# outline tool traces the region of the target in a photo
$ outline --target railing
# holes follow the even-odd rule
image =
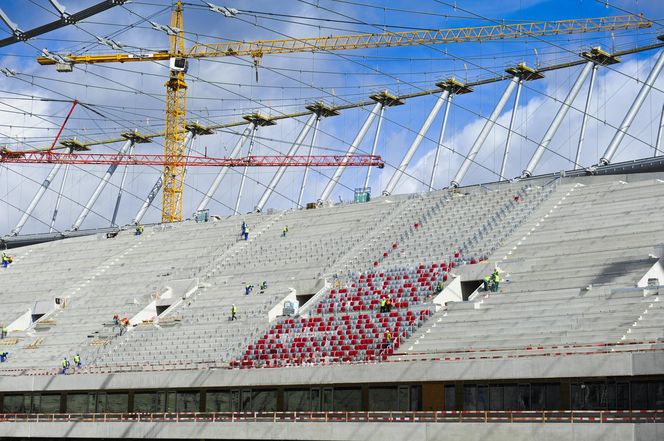
[[[111,423],[116,422],[145,422],[149,423],[166,422],[260,422],[273,423],[277,422],[342,423],[481,423],[589,423],[600,424],[623,423],[664,423],[664,410],[583,410],[559,411],[369,411],[327,412],[178,412],[154,413],[91,413],[37,414],[14,413],[0,414],[0,422],[30,423],[71,422]]]
[[[607,354],[641,353],[664,352],[664,347],[660,347],[664,342],[660,340],[647,341],[549,346],[530,346],[494,349],[482,348],[456,351],[438,352],[395,352],[385,360],[379,358],[369,362],[365,361],[328,362],[318,361],[315,366],[339,364],[346,365],[363,365],[379,363],[438,362],[472,361],[477,360],[516,359],[536,357],[583,356]],[[230,362],[211,360],[207,361],[115,366],[86,366],[79,370],[72,370],[74,374],[102,374],[136,372],[187,371],[195,370],[226,369],[232,368]],[[45,376],[60,375],[61,369],[57,368],[47,369],[31,368],[9,368],[0,370],[0,376]],[[301,367],[301,365],[282,364],[278,366],[266,366],[260,368],[274,368]],[[257,368],[254,366],[241,366],[238,368]]]

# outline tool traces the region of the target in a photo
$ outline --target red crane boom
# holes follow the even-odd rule
[[[342,165],[353,167],[360,167],[375,166],[381,168],[385,167],[381,156],[377,155],[353,154],[355,155],[345,155],[257,156],[248,156],[237,158],[198,156],[192,155],[184,156],[177,166],[212,167],[278,167],[282,166],[313,167],[332,167]],[[58,153],[51,151],[37,151],[25,152],[0,149],[0,163],[29,164],[57,164],[139,166],[161,166],[174,163],[172,157],[166,159],[163,154],[134,154],[122,156],[115,154],[81,153],[77,152],[69,153]]]

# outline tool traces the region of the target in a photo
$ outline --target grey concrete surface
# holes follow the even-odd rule
[[[178,438],[185,439],[254,440],[258,439],[273,440],[350,441],[402,441],[406,440],[429,441],[608,441],[660,441],[664,431],[664,424],[588,424],[476,423],[275,423],[216,423],[185,422],[169,423],[127,423],[123,422],[101,423],[79,422],[73,423],[0,423],[0,437],[23,437],[68,438],[96,438],[119,439],[137,438],[168,439]]]

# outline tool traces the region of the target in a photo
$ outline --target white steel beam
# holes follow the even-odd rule
[[[298,207],[302,208],[302,201],[307,180],[308,177],[309,167],[307,166],[304,171],[303,177],[297,202]],[[309,149],[309,153],[308,156],[311,156],[313,152],[313,148],[315,144],[320,123],[320,115],[316,120]]]
[[[283,165],[278,168],[256,206],[254,211],[261,212],[271,196],[285,173],[287,166]],[[318,114],[312,113],[286,155],[291,156],[296,155],[303,142],[310,130],[318,119]]]
[[[222,167],[219,171],[213,182],[201,201],[197,209],[197,211],[206,209],[208,205],[214,196],[219,186],[229,170],[229,167]],[[230,158],[236,158],[239,154],[246,141],[250,134],[252,134],[257,126],[256,122],[252,120],[247,126],[241,135],[230,154]]]
[[[590,82],[584,110],[577,149],[574,164],[574,170],[580,169],[580,162],[582,149],[585,138],[585,135],[590,105],[592,98],[598,65],[594,63],[591,75]]]
[[[429,183],[429,191],[433,191],[434,187],[434,182],[439,160],[440,152],[443,145],[444,137],[446,129],[449,113],[451,106],[452,100],[454,95],[449,93],[447,100],[440,132],[439,137],[437,144],[436,149],[432,171]]]
[[[11,236],[17,236],[30,218],[34,210],[58,173],[62,166],[62,164],[56,164],[51,170],[41,185],[39,189],[31,201],[27,209],[24,211],[22,216],[19,221],[11,232]]]
[[[383,107],[383,103],[377,101],[360,130],[346,152],[346,156],[354,154],[368,131],[376,116],[380,113],[380,109]],[[343,160],[341,165],[338,166],[333,176],[329,181],[320,196],[318,203],[321,204],[328,200],[346,168],[347,159]]]
[[[248,171],[248,166],[245,166],[242,173],[241,180],[234,210],[234,214],[237,215],[239,214],[239,209],[244,185]],[[247,156],[251,156],[254,144],[255,135],[257,128],[255,128],[252,132]]]
[[[640,109],[653,86],[659,74],[664,66],[664,51],[660,51],[659,56],[653,68],[629,109],[623,121],[599,162],[600,165],[606,165],[610,163]]]
[[[520,80],[519,76],[513,76],[496,106],[483,127],[478,137],[475,141],[451,183],[451,187],[458,187],[462,181],[495,124],[496,121],[506,104],[509,98]]]
[[[431,126],[435,118],[450,94],[450,91],[446,89],[439,94],[434,106],[420,129],[393,175],[391,177],[382,194],[386,196],[392,194],[416,152]]]
[[[110,226],[112,227],[116,225],[116,221],[123,192],[127,174],[128,167],[129,166],[125,165],[122,176],[120,185],[118,190],[118,194],[115,205],[112,217]],[[133,145],[129,150],[129,154],[131,155],[133,149]]]
[[[655,145],[654,149],[654,153],[653,157],[657,157],[660,151],[661,143],[662,138],[664,130],[664,105],[662,108],[660,122],[659,126]]]
[[[69,168],[69,164],[66,164],[64,174],[61,182],[54,209],[51,222],[49,229],[49,233],[53,232],[55,228],[55,224],[58,213],[61,200],[68,174]]]
[[[501,166],[499,179],[503,180],[507,179],[505,175],[505,171],[508,158],[511,141],[515,119],[520,99],[520,97],[524,80],[525,79],[521,78],[518,83],[511,115],[507,134],[505,146],[504,153]]]
[[[525,178],[532,176],[536,168],[544,153],[547,149],[581,89],[584,83],[593,69],[595,61],[588,61],[585,65],[569,92],[566,98],[559,109],[549,127],[538,146],[525,169],[520,177]]]
[[[92,208],[107,185],[117,168],[117,164],[110,165],[103,177],[76,220],[72,226],[72,231],[77,231],[90,213]],[[119,151],[117,156],[120,157],[124,156],[133,146],[136,140],[132,139],[128,139]]]
[[[381,130],[383,119],[384,117],[385,107],[381,106],[378,118],[376,129],[372,146],[371,155],[375,155]],[[373,167],[367,167],[367,171],[363,187],[366,190],[369,186],[371,172]]]

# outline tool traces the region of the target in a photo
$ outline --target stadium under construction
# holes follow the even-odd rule
[[[0,8],[0,229],[0,439],[404,440],[664,440],[664,250],[664,77],[664,23],[656,18],[661,6],[640,13],[637,1],[560,2],[528,7],[506,0],[503,11],[477,3],[473,8],[443,1],[411,2],[325,0],[218,5],[208,2],[105,0],[74,13],[76,2],[32,1]]]

